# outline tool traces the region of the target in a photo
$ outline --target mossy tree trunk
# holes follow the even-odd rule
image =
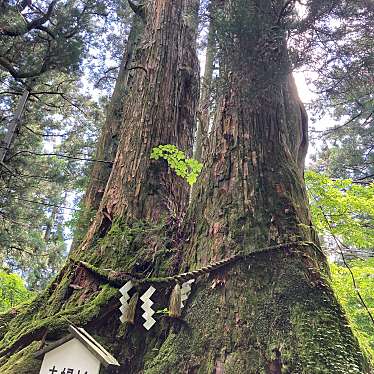
[[[176,237],[171,223],[165,228],[159,223],[175,212],[182,212],[188,201],[188,187],[160,161],[150,161],[149,156],[153,145],[172,143],[187,151],[191,150],[198,88],[194,37],[196,29],[192,0],[156,0],[146,3],[140,14],[144,17],[144,30],[139,46],[139,64],[124,106],[124,120],[114,165],[94,222],[81,246],[70,256],[70,260],[50,287],[32,303],[0,317],[0,372],[6,374],[35,374],[40,366],[31,356],[43,338],[52,339],[62,336],[69,321],[89,329],[119,360],[122,367],[105,373],[155,374],[204,373],[228,374],[235,373],[369,373],[369,367],[329,286],[326,259],[319,249],[310,221],[303,179],[307,124],[304,108],[299,100],[289,67],[283,24],[279,16],[286,2],[279,0],[226,0],[215,17],[220,72],[219,99],[203,172],[194,191],[184,222],[183,236]],[[242,251],[254,254],[197,280],[180,320],[157,316],[158,323],[148,333],[142,326],[141,309],[136,316],[135,325],[118,323],[118,289],[129,272],[136,277],[164,275],[193,269]],[[159,287],[153,298],[155,310],[166,306],[170,289]],[[290,243],[277,250],[257,251],[261,246]]]
[[[183,215],[188,203],[189,189],[187,182],[179,178],[164,163],[149,160],[152,148],[161,144],[174,144],[191,156],[199,92],[199,71],[196,50],[198,0],[157,0],[145,2],[140,6],[133,6],[142,25],[142,31],[139,40],[134,47],[135,63],[120,72],[121,81],[115,90],[114,101],[118,100],[116,105],[122,106],[123,89],[127,90],[122,110],[116,106],[111,107],[98,152],[104,156],[111,157],[115,149],[111,138],[118,133],[118,144],[113,166],[102,197],[97,197],[99,190],[104,184],[90,186],[88,193],[89,205],[95,208],[99,202],[97,214],[85,240],[70,253],[67,263],[50,286],[29,304],[21,306],[0,317],[0,373],[34,374],[39,372],[40,363],[31,356],[46,340],[54,340],[64,335],[69,323],[84,326],[95,335],[123,362],[129,359],[129,349],[144,351],[144,335],[132,349],[119,325],[119,308],[118,277],[127,272],[143,274],[151,265],[158,268],[156,274],[164,272],[158,264],[174,253],[172,241],[168,239],[167,247],[159,248],[166,234],[163,228],[159,230],[157,224],[166,220],[169,225],[166,231],[171,231],[170,223]],[[94,170],[93,174],[105,180],[109,170]],[[144,358],[140,357],[132,366],[139,368],[143,366]],[[134,336],[142,336],[144,332],[142,326]],[[111,267],[115,272],[102,271],[98,269]],[[122,123],[118,122],[117,114],[122,112]],[[88,260],[97,267],[80,263]],[[125,78],[125,70],[130,72],[131,79]],[[120,372],[132,372],[125,368]]]
[[[318,241],[311,226],[303,178],[304,160],[307,148],[307,119],[291,75],[286,46],[286,32],[279,17],[286,1],[254,0],[226,1],[222,13],[215,19],[218,35],[221,90],[204,170],[193,195],[188,217],[191,227],[189,244],[185,246],[184,270],[198,268],[211,262],[243,251],[250,253],[260,248],[283,243],[294,243],[273,251],[261,251],[247,260],[242,260],[212,274],[197,284],[184,314],[185,326],[175,328],[168,334],[157,355],[147,362],[145,374],[166,373],[270,373],[274,374],[289,373],[366,373],[370,370],[344,315],[333,294],[329,282],[326,259],[318,247]]]

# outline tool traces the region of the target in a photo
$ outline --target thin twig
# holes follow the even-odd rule
[[[52,204],[39,201],[30,200],[22,198],[14,197],[12,197],[12,199],[26,202],[38,205],[41,205],[50,207],[54,207],[62,209],[75,211],[79,211],[79,209],[75,209],[75,208]]]
[[[27,150],[22,150],[17,152],[10,157],[9,156],[8,161],[20,154],[30,154],[38,156],[47,156],[45,157],[53,156],[70,159],[82,161],[94,162],[103,163],[113,164],[113,161],[104,160],[87,158],[82,158],[64,154],[54,153],[42,153],[34,152]]]

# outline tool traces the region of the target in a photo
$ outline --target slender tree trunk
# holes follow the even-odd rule
[[[96,159],[114,161],[116,154],[122,127],[126,124],[123,123],[123,109],[127,94],[131,88],[132,77],[134,76],[134,67],[138,66],[137,61],[137,57],[138,45],[140,41],[144,26],[143,20],[139,15],[134,15],[131,29],[123,56],[111,99],[108,107],[105,121],[97,144],[96,155]],[[101,162],[96,162],[93,167],[83,200],[82,205],[82,210],[78,225],[87,228],[99,207],[112,169],[112,165]],[[81,228],[74,237],[71,247],[71,251],[75,250],[82,240],[81,233]]]
[[[208,140],[209,124],[210,120],[211,90],[214,67],[215,47],[214,23],[210,22],[208,31],[206,55],[204,75],[202,81],[200,98],[199,109],[199,117],[196,134],[196,142],[194,152],[194,160],[203,161]],[[211,7],[213,7],[214,3],[211,3]]]
[[[26,88],[23,93],[18,102],[14,117],[11,121],[9,125],[6,133],[4,139],[0,143],[0,163],[3,163],[6,157],[6,155],[12,144],[16,135],[18,127],[20,126],[20,121],[22,117],[27,100],[29,96],[29,92]]]
[[[118,146],[121,128],[123,121],[123,108],[126,96],[130,88],[133,72],[132,67],[137,65],[136,58],[136,53],[137,46],[140,40],[143,28],[143,21],[139,16],[134,15],[132,27],[128,37],[126,48],[122,58],[120,68],[114,88],[111,100],[108,107],[106,119],[98,141],[96,155],[96,159],[103,160],[110,160],[114,161]],[[84,209],[91,211],[97,211],[112,169],[111,165],[99,162],[94,164],[90,177],[90,181],[85,193],[84,202]]]
[[[48,244],[50,240],[52,229],[54,225],[56,218],[57,213],[58,211],[58,207],[53,207],[52,210],[51,214],[46,225],[46,228],[44,232],[44,240],[46,244]]]

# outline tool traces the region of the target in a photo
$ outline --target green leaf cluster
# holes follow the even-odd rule
[[[371,250],[374,246],[374,227],[372,223],[374,216],[374,184],[368,185],[356,184],[350,179],[340,179],[334,180],[323,174],[309,171],[305,174],[306,185],[309,197],[313,223],[318,232],[324,236],[332,235],[338,238],[347,245],[357,248]],[[346,267],[333,263],[330,265],[333,289],[346,313],[351,326],[359,340],[362,348],[366,350],[370,357],[374,357],[374,327],[366,309],[361,303],[353,284],[352,276]],[[374,258],[369,259],[350,261],[350,268],[353,273],[359,292],[367,305],[371,314],[374,314]]]
[[[10,308],[18,304],[27,300],[33,296],[33,293],[27,290],[21,277],[16,274],[8,273],[0,270],[0,313],[7,311]]]
[[[161,158],[166,160],[170,168],[174,170],[177,175],[185,179],[191,187],[195,183],[202,169],[203,165],[198,161],[192,158],[187,158],[184,152],[180,150],[175,145],[167,144],[165,145],[160,145],[153,148],[151,154],[150,158],[154,160],[158,160]]]
[[[370,353],[371,357],[374,357],[374,326],[368,315],[367,311],[360,301],[352,283],[352,279],[348,269],[336,264],[330,264],[332,279],[332,284],[334,291],[347,314],[351,325],[360,341],[361,345]],[[350,266],[355,278],[359,291],[372,315],[374,315],[374,296],[373,292],[374,286],[374,258],[366,260],[359,260],[351,261]]]
[[[310,207],[314,226],[322,235],[331,234],[340,238],[347,245],[363,249],[372,249],[374,246],[374,227],[373,223],[374,215],[374,184],[366,185],[354,184],[351,179],[343,179],[333,180],[325,175],[311,171],[307,171],[305,175],[306,184],[310,202]]]

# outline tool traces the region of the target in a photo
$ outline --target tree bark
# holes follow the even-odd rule
[[[139,219],[155,222],[168,215],[181,215],[187,206],[189,190],[188,184],[168,169],[166,163],[161,164],[150,159],[152,148],[162,144],[173,144],[191,156],[196,110],[196,101],[198,97],[198,63],[195,51],[196,25],[196,1],[178,1],[173,6],[162,0],[158,0],[151,4],[146,3],[144,11],[146,21],[143,36],[136,53],[141,57],[137,60],[138,66],[132,67],[134,75],[131,89],[124,104],[123,119],[124,125],[112,171],[96,218],[88,233],[82,249],[89,247],[95,234],[102,238],[117,218],[130,221]]]
[[[201,162],[204,160],[205,153],[205,149],[207,145],[210,119],[211,92],[214,67],[215,49],[214,23],[210,21],[209,25],[207,41],[206,57],[204,75],[202,81],[200,98],[199,109],[199,119],[197,125],[195,148],[193,158]],[[212,3],[210,7],[214,7]]]
[[[20,121],[22,117],[27,100],[29,96],[29,91],[25,89],[17,105],[16,111],[14,117],[11,121],[9,125],[6,133],[3,140],[0,143],[0,165],[6,160],[6,155],[12,144],[16,135],[18,127],[20,126]]]
[[[318,247],[318,241],[311,226],[303,178],[304,161],[307,144],[306,115],[290,74],[284,30],[279,25],[275,4],[281,9],[282,1],[247,0],[225,2],[224,14],[217,22],[220,56],[221,96],[217,109],[205,168],[192,197],[188,220],[191,226],[189,243],[184,250],[184,270],[197,268],[240,252],[253,253],[250,259],[243,259],[211,274],[197,283],[184,314],[185,326],[172,329],[158,350],[158,354],[148,362],[144,374],[167,373],[368,373],[370,369],[330,287],[327,260]],[[293,243],[276,250],[266,251],[257,249],[283,243]]]
[[[66,328],[69,323],[87,327],[92,333],[102,336],[106,346],[116,355],[123,365],[120,372],[137,372],[144,366],[145,358],[141,355],[147,347],[156,344],[145,344],[142,327],[129,334],[130,330],[119,325],[118,298],[118,277],[129,272],[143,274],[149,264],[154,266],[175,251],[170,247],[174,244],[168,239],[167,247],[158,248],[165,235],[165,231],[157,233],[157,224],[165,219],[170,220],[170,215],[182,214],[187,205],[189,193],[189,185],[170,171],[165,162],[149,160],[152,148],[161,144],[174,144],[191,156],[199,91],[198,61],[196,56],[197,0],[157,0],[143,4],[141,14],[144,29],[135,50],[137,65],[129,68],[132,77],[125,100],[119,142],[113,167],[95,219],[83,244],[72,251],[67,262],[57,277],[45,291],[28,305],[0,317],[0,370],[2,374],[33,374],[39,372],[40,362],[33,358],[33,353],[45,339],[54,340],[66,334]],[[133,360],[129,371],[127,363],[135,351],[139,353],[138,360]],[[157,268],[155,274],[162,274],[165,270]],[[91,264],[84,263],[80,260],[90,260]],[[115,343],[117,333],[120,344]],[[139,226],[145,227],[141,232]],[[108,267],[114,271],[107,272]]]
[[[120,369],[104,369],[107,374],[242,373],[303,373],[369,373],[370,369],[330,288],[325,257],[320,250],[311,225],[302,175],[306,148],[306,117],[290,74],[284,30],[279,24],[278,10],[283,8],[284,1],[258,0],[225,0],[223,10],[217,19],[220,77],[220,96],[203,173],[193,194],[180,241],[171,241],[167,230],[158,228],[163,217],[171,212],[168,196],[172,197],[176,212],[182,210],[188,199],[188,189],[162,162],[149,160],[151,148],[160,144],[172,143],[191,152],[197,96],[195,29],[188,10],[196,1],[157,0],[145,3],[145,26],[139,53],[141,60],[124,108],[124,123],[113,169],[96,217],[82,246],[77,249],[53,284],[24,310],[15,309],[13,317],[0,316],[0,373],[35,374],[39,365],[30,358],[40,339],[61,337],[68,323],[65,317],[95,334],[122,364]],[[136,312],[134,325],[118,325],[118,289],[130,273],[141,295],[148,285],[137,279],[195,269],[219,259],[243,252],[250,254],[196,279],[189,301],[185,302],[181,320],[164,316],[156,317],[158,324],[147,332],[142,326],[141,309]],[[153,283],[158,291],[152,298],[157,309],[167,306],[172,284],[158,278]]]

